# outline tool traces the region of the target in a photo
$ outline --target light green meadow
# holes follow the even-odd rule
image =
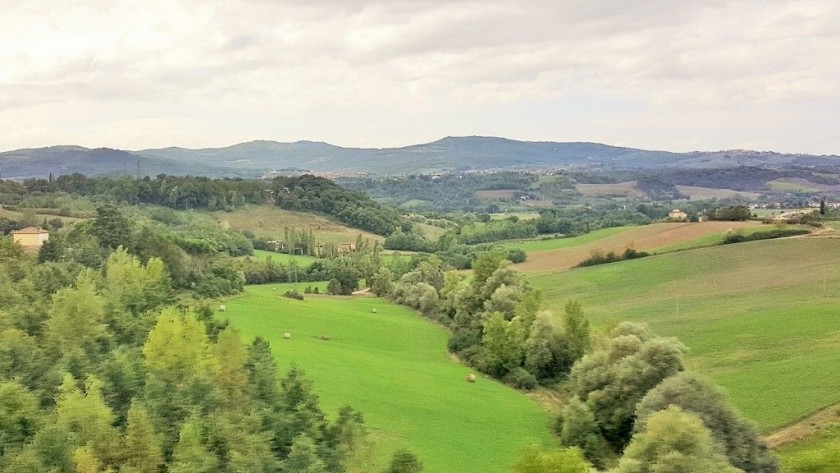
[[[579,299],[597,329],[606,329],[623,320],[648,323],[658,334],[679,337],[690,349],[687,361],[688,367],[712,378],[725,389],[738,409],[765,431],[787,424],[840,400],[840,302],[840,243],[834,238],[796,238],[750,242],[657,255],[642,259],[553,273],[530,275],[531,282],[544,292],[545,307],[560,307],[569,299]]]
[[[446,349],[447,331],[402,307],[371,297],[307,296],[303,302],[282,297],[289,285],[248,286],[245,295],[227,301],[225,314],[247,339],[260,335],[269,341],[282,372],[294,364],[304,367],[329,415],[334,416],[340,406],[348,404],[363,413],[375,444],[375,454],[380,471],[398,448],[408,448],[419,457],[427,473],[474,472],[508,472],[522,447],[531,444],[551,445],[550,417],[537,402],[519,392],[481,376],[475,384],[466,382],[465,377],[471,370],[450,358]],[[283,339],[284,332],[291,332],[291,339]],[[298,291],[306,285],[297,284]]]

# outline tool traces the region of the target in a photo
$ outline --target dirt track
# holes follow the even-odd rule
[[[757,222],[720,222],[716,221],[697,223],[657,223],[638,227],[595,241],[568,248],[529,252],[527,261],[516,266],[523,271],[542,271],[563,270],[571,268],[587,258],[592,250],[623,252],[625,248],[632,246],[636,250],[647,251],[688,240],[694,239],[711,234],[722,233],[729,229],[741,229],[762,225]]]
[[[783,428],[766,437],[765,440],[770,448],[778,448],[784,445],[795,442],[814,434],[823,429],[840,423],[840,405],[835,405],[824,409],[800,421]]]

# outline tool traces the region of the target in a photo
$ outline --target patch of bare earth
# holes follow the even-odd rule
[[[649,251],[673,244],[702,237],[707,235],[722,233],[730,229],[735,230],[749,228],[761,225],[757,222],[722,222],[715,221],[696,223],[656,223],[635,228],[595,241],[568,248],[529,252],[527,261],[516,266],[523,271],[542,271],[565,270],[574,267],[589,256],[593,250],[621,252],[630,247],[640,251]]]
[[[794,443],[818,432],[823,429],[840,423],[840,403],[824,409],[800,421],[785,427],[765,437],[765,442],[772,448],[778,448],[787,444]]]

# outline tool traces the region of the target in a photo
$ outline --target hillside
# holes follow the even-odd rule
[[[361,174],[388,175],[472,170],[535,169],[569,166],[592,169],[727,168],[741,166],[794,166],[837,165],[840,161],[838,156],[811,156],[752,151],[726,151],[679,153],[638,149],[583,142],[532,142],[493,137],[448,137],[434,142],[395,148],[345,148],[321,142],[305,141],[286,143],[271,141],[254,141],[221,148],[192,149],[175,147],[129,151],[62,146],[11,151],[0,153],[0,176],[17,178],[65,174],[77,172],[92,175],[134,175],[139,162],[141,175],[171,174],[175,175],[238,176],[255,176],[309,172],[355,175]]]
[[[258,236],[279,240],[283,238],[285,229],[301,231],[307,231],[312,230],[318,242],[331,244],[354,243],[358,235],[373,242],[384,240],[381,236],[346,226],[336,221],[316,214],[283,210],[274,206],[262,205],[256,205],[230,212],[219,211],[207,213],[216,221],[224,227],[230,227],[242,231],[251,231]]]
[[[504,246],[521,248],[528,252],[528,260],[516,266],[523,271],[556,271],[570,269],[588,257],[595,250],[620,253],[631,247],[639,251],[651,251],[687,243],[699,238],[720,235],[729,230],[737,231],[761,228],[761,224],[757,222],[733,222],[711,221],[699,223],[655,223],[648,225],[606,228],[576,237],[544,240],[537,240],[509,243]]]
[[[840,381],[840,375],[835,368],[840,361],[840,320],[836,318],[837,298],[840,294],[840,272],[836,264],[838,253],[837,239],[806,237],[729,245],[658,255],[643,259],[555,273],[531,274],[530,281],[543,292],[546,306],[559,306],[570,299],[579,299],[596,327],[604,328],[623,320],[646,322],[658,333],[677,337],[689,347],[688,367],[711,378],[726,389],[737,407],[766,431],[782,426],[840,400],[836,387]]]
[[[178,161],[169,159],[145,156],[122,150],[103,148],[92,149],[76,146],[54,146],[49,148],[24,149],[0,153],[0,175],[4,178],[16,178],[45,177],[51,174],[56,176],[77,173],[92,176],[135,176],[139,170],[142,175],[172,174],[177,175],[217,175],[221,172],[198,162]],[[234,169],[225,170],[224,174],[234,174]]]
[[[446,473],[455,471],[508,472],[521,448],[533,444],[548,444],[552,441],[549,427],[550,418],[537,403],[524,395],[495,381],[482,377],[474,384],[464,381],[471,369],[452,360],[446,350],[446,331],[409,310],[377,298],[353,297],[308,296],[305,301],[291,300],[280,295],[289,285],[247,287],[245,296],[229,300],[225,314],[247,339],[260,335],[270,342],[281,369],[294,365],[302,367],[313,380],[325,409],[330,413],[347,404],[363,412],[374,443],[374,457],[380,469],[394,450],[407,447],[418,455],[427,473]],[[284,339],[284,332],[290,332],[291,339]]]

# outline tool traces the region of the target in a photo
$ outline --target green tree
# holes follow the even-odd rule
[[[682,358],[685,348],[678,340],[651,336],[646,327],[636,324],[622,323],[613,332],[604,349],[586,355],[574,365],[570,377],[574,393],[585,403],[594,415],[602,434],[616,451],[621,451],[631,437],[635,415],[635,407],[648,391],[665,379],[683,370]]]
[[[599,467],[603,467],[606,461],[611,455],[609,448],[601,435],[598,425],[593,414],[586,405],[578,397],[573,397],[564,408],[560,417],[561,423],[559,439],[561,445],[572,447],[579,447],[587,459]]]
[[[745,471],[759,473],[775,473],[779,470],[778,462],[752,426],[728,405],[722,392],[712,384],[694,374],[683,372],[666,379],[648,393],[638,404],[636,410],[637,417],[635,431],[642,431],[651,415],[670,406],[676,406],[699,417],[721,445],[731,464]]]
[[[124,466],[131,468],[133,473],[156,473],[163,463],[162,442],[160,436],[156,434],[148,412],[142,404],[134,402],[128,412],[127,425],[123,452]]]
[[[117,207],[110,205],[105,205],[97,208],[97,215],[94,220],[92,226],[93,234],[98,238],[100,245],[110,248],[115,249],[121,245],[126,246],[130,242],[131,236],[131,224],[127,217],[122,214]]]
[[[203,442],[200,427],[195,416],[191,416],[184,423],[180,430],[178,442],[174,450],[173,457],[168,470],[171,473],[212,473],[217,471],[218,463],[218,459],[208,451]]]
[[[76,288],[66,288],[59,291],[54,295],[46,326],[46,337],[49,345],[61,354],[64,367],[77,376],[82,376],[88,372],[98,358],[108,334],[104,323],[105,305],[103,298],[96,293],[95,275],[88,271],[80,275],[76,282]]]
[[[388,467],[384,473],[421,473],[423,470],[422,464],[418,458],[410,451],[403,449],[395,452]]]
[[[323,462],[317,454],[316,446],[312,439],[305,434],[301,434],[295,438],[291,446],[289,455],[283,463],[283,473],[326,473],[326,468]]]
[[[120,450],[119,445],[119,434],[113,426],[114,420],[114,415],[104,401],[101,392],[101,382],[93,376],[88,376],[85,381],[84,390],[78,388],[74,379],[69,375],[65,375],[64,380],[60,388],[55,408],[57,425],[71,433],[76,445],[90,447],[93,453],[99,461],[106,465],[112,465],[117,463]]]
[[[0,458],[23,446],[33,437],[40,425],[41,419],[37,397],[15,381],[0,381]]]
[[[218,334],[218,339],[213,348],[217,361],[216,384],[226,405],[229,410],[244,408],[246,388],[248,381],[248,374],[245,369],[248,353],[241,340],[238,330],[229,327]]]
[[[210,408],[214,405],[217,394],[213,381],[218,362],[211,352],[211,346],[204,326],[190,311],[183,314],[174,309],[165,309],[159,317],[142,350],[145,359],[146,377],[145,399],[146,405],[153,417],[157,431],[164,436],[164,451],[169,452],[177,440],[180,424],[193,409]]]
[[[731,465],[714,440],[711,432],[704,425],[700,418],[675,406],[671,406],[664,410],[656,412],[650,416],[644,430],[634,435],[614,473],[677,473],[700,472],[735,473],[744,471]]]
[[[590,331],[589,323],[584,314],[580,303],[576,301],[568,301],[565,307],[563,321],[563,327],[569,351],[570,358],[573,362],[581,358],[591,348]]]
[[[508,322],[500,312],[494,312],[484,324],[482,344],[492,356],[483,367],[490,375],[501,376],[513,369],[520,366],[524,355],[523,350],[523,343],[524,335],[517,321]]]

